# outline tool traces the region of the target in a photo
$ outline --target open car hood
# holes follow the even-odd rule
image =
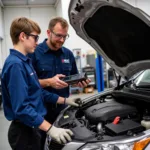
[[[94,48],[105,60],[111,67],[115,69],[118,74],[127,79],[131,77],[136,73],[143,70],[150,68],[150,17],[145,13],[141,10],[130,5],[120,0],[71,0],[69,8],[69,16],[70,22],[72,26],[75,30],[77,34]]]

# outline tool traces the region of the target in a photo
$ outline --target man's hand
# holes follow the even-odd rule
[[[87,87],[87,86],[91,81],[92,80],[88,79],[85,81],[80,82],[76,85],[81,88]]]
[[[60,79],[61,78],[65,77],[65,75],[59,74],[58,74],[52,78],[49,79],[49,82],[50,86],[56,89],[60,89],[64,88],[68,86],[68,84]]]
[[[73,107],[78,107],[82,105],[82,102],[80,98],[75,99],[67,98],[64,103],[68,105],[75,106]]]
[[[71,136],[73,136],[73,132],[70,130],[69,129],[57,128],[54,126],[53,125],[47,133],[51,138],[55,140],[60,144],[66,144],[66,143],[71,141],[71,139],[72,141]]]

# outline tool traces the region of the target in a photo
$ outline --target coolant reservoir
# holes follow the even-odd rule
[[[107,97],[106,95],[105,102],[112,102],[114,100],[112,96],[111,95],[108,95]]]
[[[141,120],[141,125],[147,129],[150,129],[150,116],[144,116],[142,122]]]

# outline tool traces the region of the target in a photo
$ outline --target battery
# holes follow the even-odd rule
[[[120,135],[124,135],[128,133],[128,131],[131,131],[133,133],[138,133],[144,131],[145,129],[141,124],[136,122],[129,119],[126,119],[121,121],[117,124],[110,123],[105,125],[105,129],[108,134],[113,136]]]

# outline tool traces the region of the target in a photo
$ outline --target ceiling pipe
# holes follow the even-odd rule
[[[17,5],[13,6],[11,5],[9,6],[3,6],[6,8],[35,8],[48,7],[54,7],[54,5]]]
[[[55,9],[56,8],[60,0],[56,0],[55,4],[54,5]]]

